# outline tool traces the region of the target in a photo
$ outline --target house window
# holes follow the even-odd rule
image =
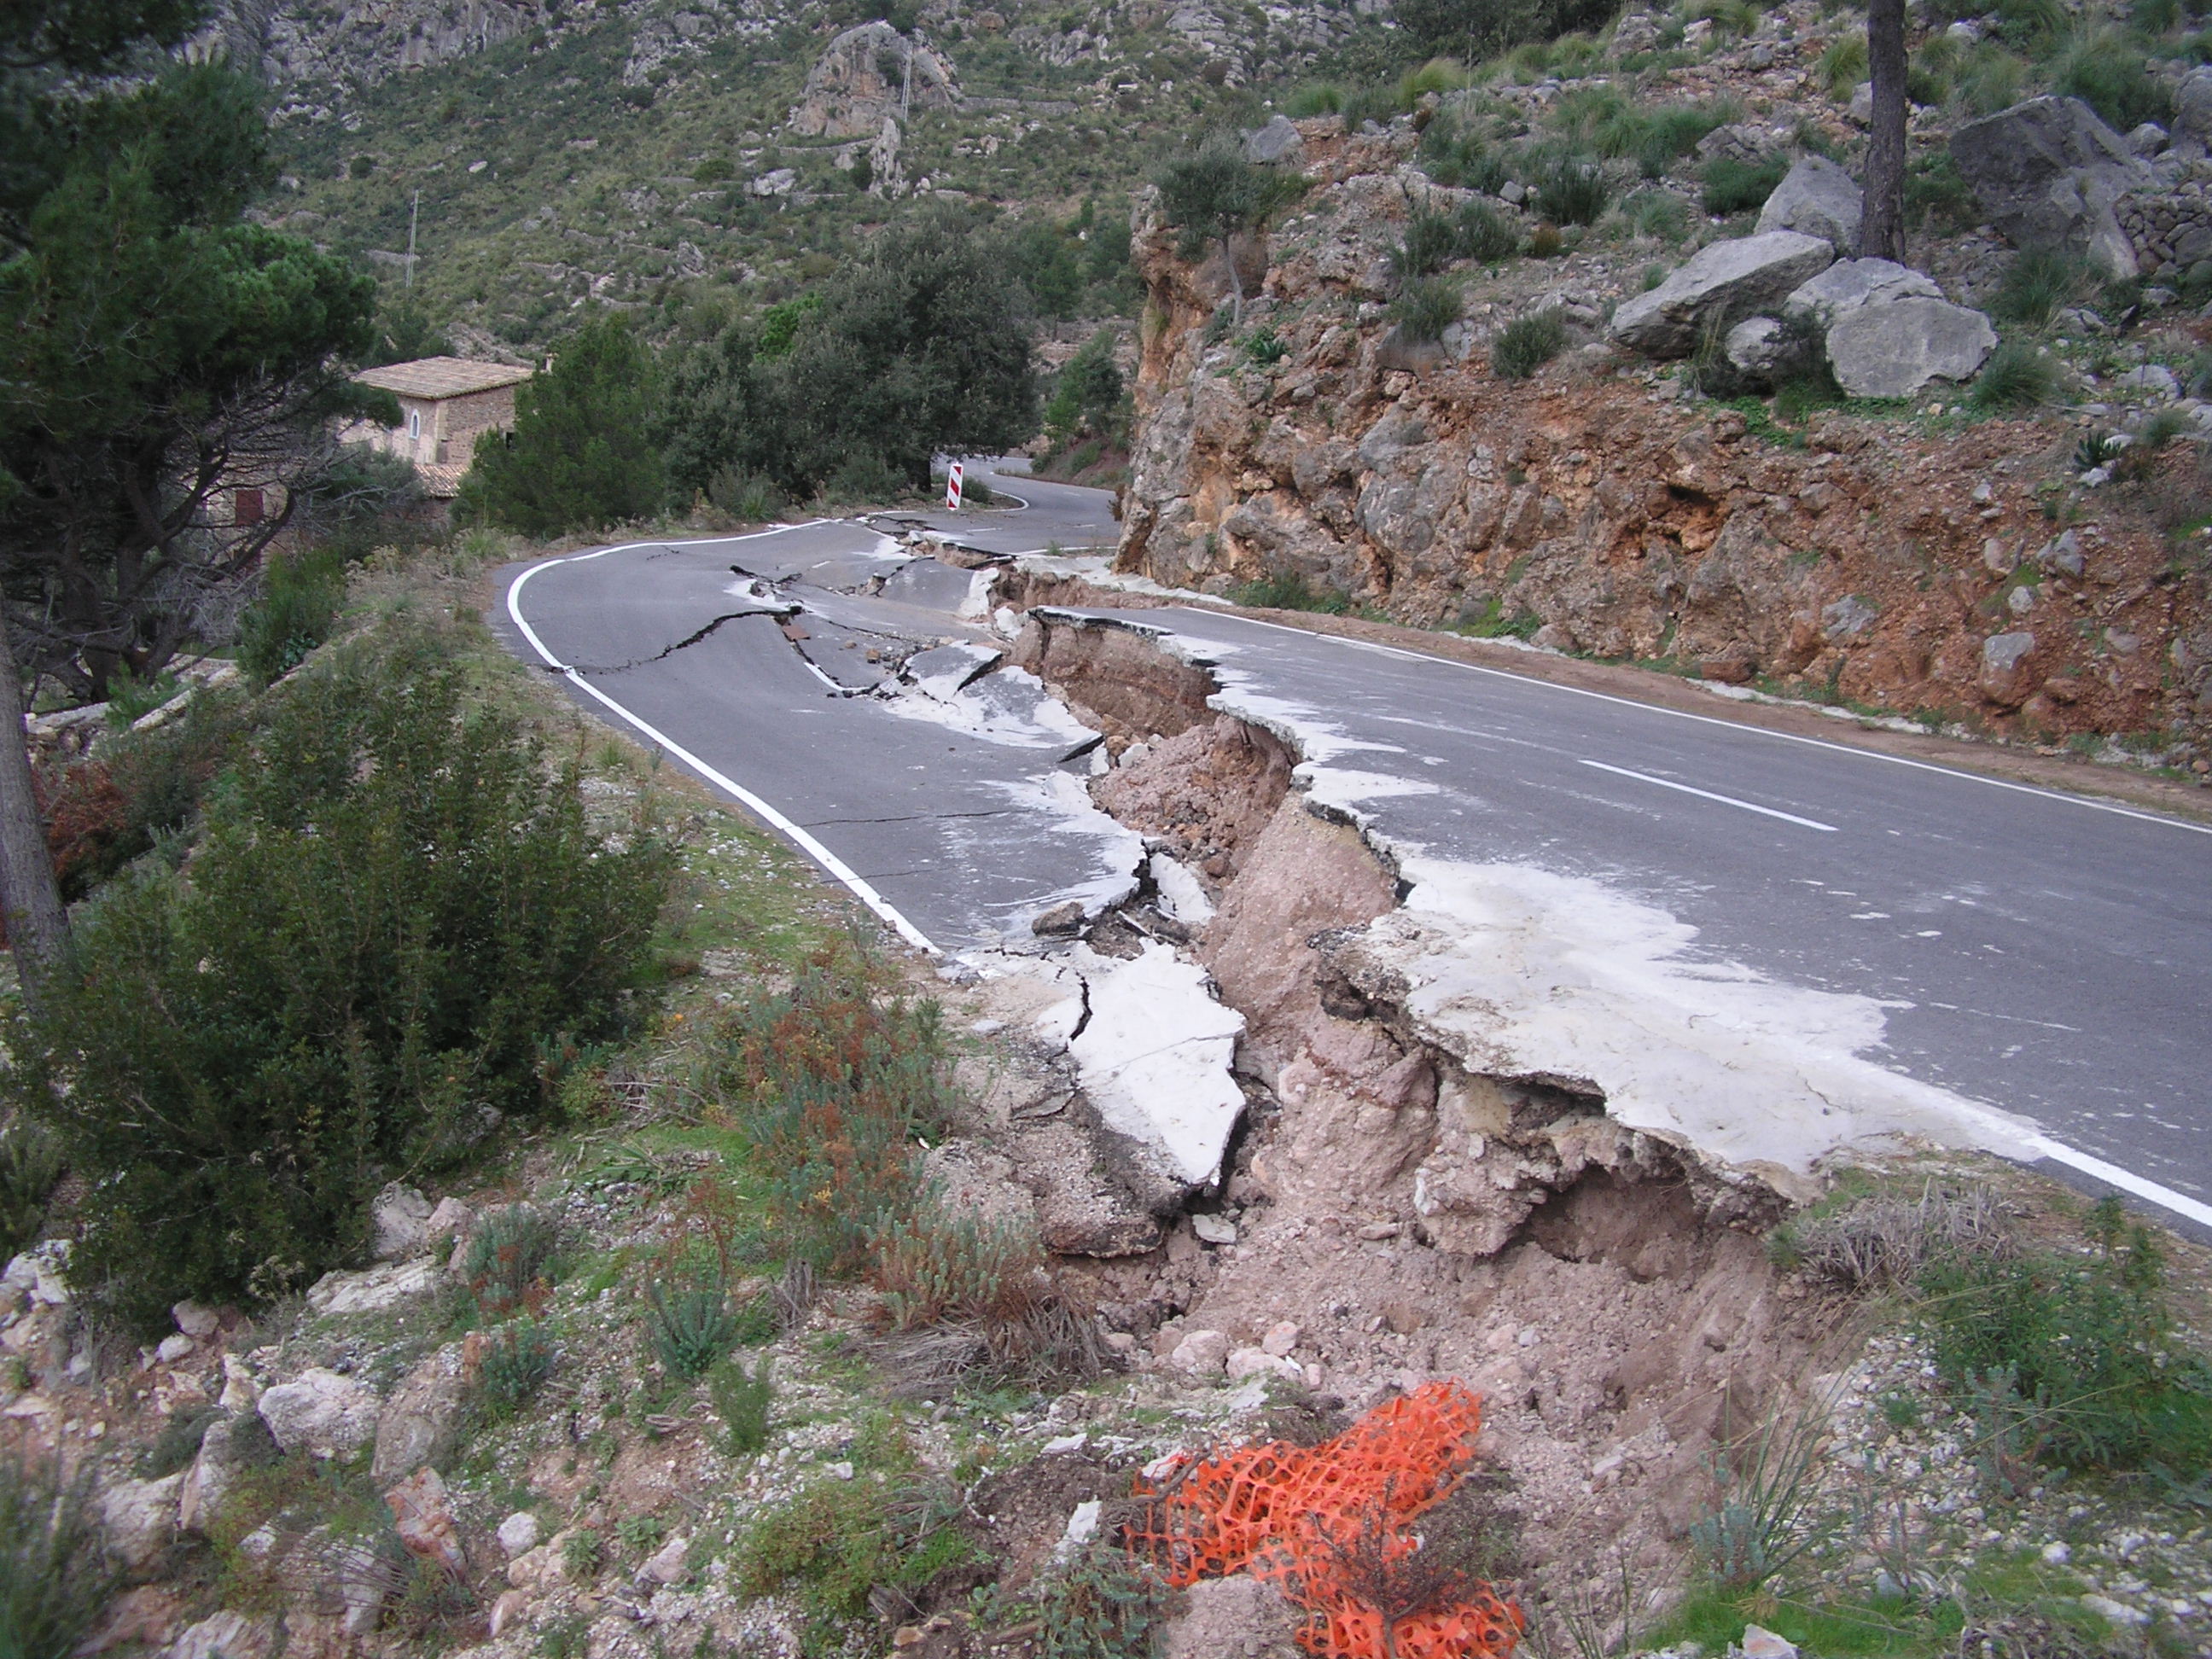
[[[234,525],[240,527],[254,526],[263,522],[265,513],[264,491],[259,489],[238,489],[234,493]]]
[[[422,415],[420,410],[410,410],[408,420],[408,432],[410,439],[419,439],[422,433]]]

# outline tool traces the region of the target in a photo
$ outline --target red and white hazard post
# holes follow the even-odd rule
[[[947,478],[945,505],[947,510],[958,510],[962,502],[963,468],[962,461],[955,460],[950,463]]]

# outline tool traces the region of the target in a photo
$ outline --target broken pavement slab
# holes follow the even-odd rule
[[[1075,1060],[1083,1087],[1107,1127],[1158,1150],[1176,1178],[1195,1186],[1217,1180],[1231,1133],[1245,1105],[1245,1097],[1230,1071],[1244,1017],[1216,1000],[1206,971],[1164,945],[1147,940],[1132,960],[1112,960],[1079,945],[1054,963],[1079,994],[1044,1012],[1036,1024],[1063,1042]]]

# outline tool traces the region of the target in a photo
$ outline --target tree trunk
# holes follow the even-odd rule
[[[1903,194],[1905,163],[1906,98],[1905,19],[1904,0],[1869,0],[1869,54],[1872,90],[1872,119],[1864,167],[1862,218],[1856,255],[1905,262]]]
[[[66,943],[67,923],[35,795],[25,732],[21,681],[3,616],[0,614],[0,907],[27,1003],[36,1010],[46,975],[59,957]]]

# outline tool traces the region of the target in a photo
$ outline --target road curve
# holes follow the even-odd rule
[[[1176,650],[1217,662],[1233,691],[1328,732],[1370,784],[1360,811],[1376,834],[1436,859],[1530,866],[1598,884],[1695,927],[1694,960],[1885,1006],[1881,1040],[1865,1056],[1897,1073],[2034,1120],[2062,1146],[2071,1170],[2126,1187],[2212,1237],[2212,1147],[2203,1133],[2212,984],[2212,832],[2179,819],[1203,609],[1122,612],[1123,621],[1175,635]],[[764,817],[915,941],[955,952],[1023,939],[1035,911],[1069,892],[1105,895],[1126,881],[1133,842],[1083,804],[1086,759],[1046,732],[1024,743],[916,718],[861,691],[884,674],[868,658],[925,641],[982,639],[977,576],[900,550],[871,526],[830,520],[744,537],[623,545],[515,568],[503,575],[495,623],[523,659],[559,670],[592,712],[627,726]],[[969,545],[1012,552],[1111,540],[1103,495],[974,468],[1029,502],[1016,512],[914,515]]]

